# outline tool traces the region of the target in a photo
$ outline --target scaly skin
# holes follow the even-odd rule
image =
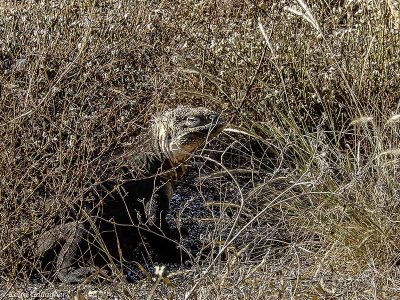
[[[118,159],[126,159],[128,163],[121,169],[124,175],[120,182],[105,182],[93,189],[97,200],[94,206],[87,205],[75,220],[59,225],[41,235],[37,243],[35,256],[42,257],[43,266],[47,264],[55,257],[47,254],[53,251],[56,245],[61,246],[61,250],[55,255],[56,275],[62,282],[75,283],[81,282],[96,271],[96,266],[103,266],[111,261],[120,262],[129,259],[137,245],[141,234],[145,234],[148,240],[155,249],[161,249],[160,258],[165,262],[173,260],[180,256],[175,243],[172,238],[166,218],[174,186],[185,173],[184,163],[189,159],[191,154],[199,147],[205,144],[207,140],[217,135],[223,128],[224,122],[220,115],[205,108],[193,108],[185,106],[181,106],[173,110],[166,112],[155,118],[153,124],[145,134],[141,136],[134,150],[119,156]]]

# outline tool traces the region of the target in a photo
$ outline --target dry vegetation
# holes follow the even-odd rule
[[[215,252],[169,278],[169,284],[145,279],[134,284],[113,283],[113,295],[128,299],[183,299],[185,294],[192,299],[392,299],[400,296],[400,187],[398,173],[400,102],[400,34],[399,3],[395,1],[278,1],[132,1],[128,0],[6,1],[0,3],[0,175],[0,281],[5,290],[28,279],[34,260],[30,258],[35,235],[56,223],[55,215],[63,211],[91,185],[94,174],[102,173],[101,161],[116,148],[129,144],[147,125],[154,113],[182,103],[214,107],[242,129],[242,133],[227,131],[213,148],[197,155],[201,176],[197,179],[198,195],[219,211],[205,222],[213,223],[203,241],[214,246]],[[106,298],[108,286],[100,286],[96,296]],[[206,193],[208,185],[215,187],[213,196]]]

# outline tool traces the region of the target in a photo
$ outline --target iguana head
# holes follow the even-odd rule
[[[176,165],[185,161],[195,150],[203,145],[222,131],[225,125],[223,117],[218,113],[204,107],[198,107],[180,106],[172,110],[165,112],[156,118],[153,127],[154,131],[157,136],[157,140],[159,147],[163,154],[169,159],[172,164]]]

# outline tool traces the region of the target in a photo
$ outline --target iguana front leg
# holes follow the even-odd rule
[[[146,210],[147,224],[150,232],[147,236],[148,240],[152,246],[153,249],[159,249],[158,254],[162,262],[178,262],[182,260],[184,261],[190,259],[186,252],[182,251],[182,252],[177,248],[178,244],[173,238],[170,225],[167,221],[167,216],[170,205],[170,200],[172,196],[172,186],[170,182],[167,182],[156,191],[150,201],[146,205]]]
[[[54,247],[59,243],[64,242],[70,234],[72,229],[76,227],[76,222],[69,222],[69,223],[58,225],[51,229],[41,234],[38,239],[35,246],[34,252],[35,256],[39,257],[43,255],[48,251]]]
[[[75,221],[60,225],[42,234],[37,243],[35,253],[37,256],[41,256],[58,244],[64,242],[59,253],[58,254],[56,262],[56,273],[61,282],[74,283],[81,282],[89,275],[96,271],[96,268],[92,267],[85,267],[74,269],[74,264],[78,257],[79,247],[84,237],[85,228],[82,222]]]
[[[56,266],[57,274],[58,278],[63,282],[72,283],[78,283],[84,281],[86,277],[90,276],[92,274],[96,271],[96,267],[81,267],[75,269],[73,265],[78,258],[80,245],[84,238],[84,234],[85,230],[84,225],[80,222],[70,222],[68,227],[66,240],[57,258]]]

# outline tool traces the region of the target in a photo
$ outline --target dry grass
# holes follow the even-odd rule
[[[394,299],[400,292],[399,258],[400,212],[398,169],[399,143],[400,57],[399,8],[396,1],[282,1],[274,3],[266,1],[110,1],[72,1],[3,1],[0,5],[0,135],[0,278],[5,287],[27,279],[35,261],[31,261],[32,242],[38,233],[56,222],[55,214],[65,211],[74,200],[85,193],[94,175],[102,172],[100,160],[138,135],[156,112],[180,103],[201,104],[223,111],[233,124],[242,126],[242,133],[227,131],[216,147],[220,152],[205,150],[196,158],[201,166],[198,196],[219,210],[210,221],[212,225],[203,242],[216,251],[202,260],[197,259],[194,267],[172,275],[167,283],[145,281],[129,285],[121,282],[114,287],[113,293],[121,298],[182,299],[186,296],[193,299]],[[217,192],[211,200],[205,190],[212,185]],[[109,290],[102,292],[96,287],[99,298],[106,297]]]

